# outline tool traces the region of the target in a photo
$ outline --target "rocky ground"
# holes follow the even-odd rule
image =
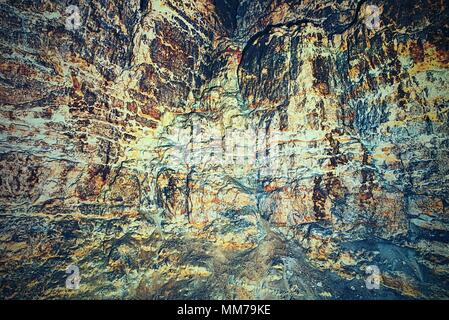
[[[0,66],[0,298],[5,299],[368,299],[449,299],[449,41],[449,9],[446,1],[428,0],[371,1],[225,0],[144,0],[110,1],[0,0]],[[66,288],[68,265],[79,267],[79,289]],[[372,265],[379,269],[380,288],[369,290],[367,283]],[[373,27],[372,6],[378,8],[379,23]]]

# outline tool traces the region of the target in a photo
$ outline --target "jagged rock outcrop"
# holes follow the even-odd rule
[[[449,129],[448,124],[449,79],[448,5],[441,1],[354,1],[220,0],[79,1],[80,28],[67,29],[67,3],[44,1],[1,1],[2,29],[0,36],[0,173],[0,296],[4,299],[40,298],[243,299],[309,299],[448,298],[449,223],[448,206]],[[381,273],[381,289],[369,291],[365,284],[367,266],[377,265]],[[81,280],[79,290],[67,289],[65,270],[71,263],[79,267]],[[366,26],[369,5],[380,7],[380,26],[374,30]]]

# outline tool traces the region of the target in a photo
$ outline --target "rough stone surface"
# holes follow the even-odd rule
[[[68,1],[1,0],[0,11],[0,298],[9,299],[113,298],[118,299],[449,299],[449,41],[449,5],[444,1],[401,0],[397,1],[202,0],[78,1],[82,26],[74,31],[66,28]],[[66,269],[71,263],[80,267],[80,290],[66,289]],[[366,267],[376,265],[382,274],[379,290],[366,289]],[[368,4],[381,8],[380,28],[371,31],[365,24]],[[249,143],[250,157],[241,163],[232,156]],[[200,162],[185,158],[186,150],[203,150]]]

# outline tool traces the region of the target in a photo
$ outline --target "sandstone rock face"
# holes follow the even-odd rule
[[[0,298],[9,299],[113,298],[118,299],[343,299],[449,298],[449,90],[448,5],[443,1],[405,1],[175,0],[79,1],[74,8],[59,0],[22,1],[0,0],[1,23],[0,40]],[[78,266],[80,281],[77,290],[66,286],[68,265]],[[370,289],[366,281],[374,265],[378,271],[379,289]],[[372,5],[379,9],[379,24],[372,28]]]

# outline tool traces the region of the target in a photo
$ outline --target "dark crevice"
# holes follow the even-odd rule
[[[271,33],[273,29],[277,28],[284,27],[284,26],[288,28],[305,24],[310,23],[317,27],[321,26],[314,21],[307,19],[302,19],[298,20],[292,21],[285,23],[275,24],[271,24],[264,28],[263,30],[256,33],[250,38],[243,49],[240,63],[238,67],[237,73],[238,77],[238,84],[240,88],[240,78],[239,76],[241,67],[245,59],[246,54],[249,49],[262,37],[267,36]]]
[[[214,4],[216,8],[216,11],[222,22],[222,23],[229,34],[233,33],[237,25],[237,13],[240,2],[240,0],[214,0]]]
[[[149,0],[140,0],[140,12],[146,12],[148,8]]]
[[[317,27],[322,27],[320,24],[313,20],[306,18],[302,18],[302,19],[290,21],[285,23],[273,24],[268,25],[262,30],[254,34],[246,43],[242,51],[242,56],[237,72],[238,80],[238,84],[240,88],[240,77],[239,77],[241,66],[245,59],[245,56],[250,47],[254,45],[259,39],[270,34],[273,29],[283,27],[290,28],[294,26],[300,26],[306,24],[311,24]],[[354,16],[352,20],[346,26],[339,30],[329,33],[329,37],[338,34],[342,34],[353,26],[354,26],[358,19],[362,5],[367,1],[365,0],[359,1],[355,10]]]

